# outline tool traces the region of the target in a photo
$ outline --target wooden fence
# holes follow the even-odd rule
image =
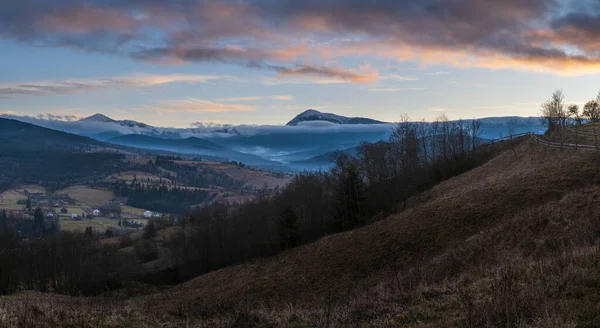
[[[531,135],[536,142],[543,145],[551,147],[563,149],[582,150],[596,151],[600,151],[598,143],[594,145],[575,143],[553,142],[545,140],[536,135],[532,133]]]

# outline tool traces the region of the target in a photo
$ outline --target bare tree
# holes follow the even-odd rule
[[[575,125],[575,145],[576,149],[578,148],[579,140],[579,129],[582,123],[582,118],[579,112],[579,106],[574,104],[570,104],[572,105],[569,105],[567,110],[568,116],[573,119],[574,119]]]
[[[420,143],[417,123],[411,122],[409,117],[407,115],[403,115],[400,121],[393,130],[389,140],[392,144],[398,157],[402,174],[406,174],[418,167],[420,162],[419,155]]]
[[[575,104],[572,104],[568,106],[567,111],[568,117],[572,118],[575,120],[575,124],[578,126],[582,124],[582,117],[580,114],[579,110],[579,106]]]
[[[470,132],[471,134],[470,139],[471,137],[471,149],[472,151],[479,146],[479,135],[481,131],[481,123],[479,120],[473,119],[471,122]]]
[[[428,165],[429,161],[429,147],[428,147],[430,140],[430,134],[431,128],[429,123],[424,120],[423,120],[419,123],[418,128],[418,138],[419,138],[421,142],[422,160],[424,165]]]
[[[562,129],[565,125],[567,121],[568,114],[566,110],[566,105],[564,99],[564,95],[562,90],[556,90],[552,95],[550,99],[542,104],[542,124],[547,128],[549,132]]]
[[[600,122],[600,102],[597,100],[593,100],[589,101],[584,105],[583,110],[582,116],[590,120],[590,122],[596,123],[595,122]]]

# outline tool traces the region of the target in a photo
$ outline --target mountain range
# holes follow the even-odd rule
[[[374,142],[388,138],[393,127],[393,123],[388,123],[367,118],[342,116],[310,109],[299,114],[285,125],[281,126],[240,125],[198,126],[187,128],[171,128],[155,127],[144,123],[131,120],[115,120],[102,114],[97,114],[75,121],[62,121],[25,116],[3,115],[6,117],[52,129],[70,133],[113,144],[132,147],[184,153],[215,157],[241,162],[256,167],[274,169],[314,169],[325,168],[331,164],[331,154],[337,151],[353,151],[362,142]],[[538,117],[492,117],[481,119],[481,138],[491,139],[508,134],[509,129],[516,133],[531,131],[540,133],[544,130]]]

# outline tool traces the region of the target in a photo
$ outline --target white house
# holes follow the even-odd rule
[[[71,217],[74,221],[75,220],[79,219],[79,218],[78,214],[72,214]]]
[[[153,216],[153,213],[150,211],[146,211],[143,213],[143,217],[145,218],[149,218]]]
[[[100,216],[101,212],[97,209],[93,211],[93,215],[96,216]]]

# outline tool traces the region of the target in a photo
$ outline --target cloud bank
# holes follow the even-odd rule
[[[360,0],[280,0],[174,0],[170,1],[148,0],[29,0],[25,1],[3,1],[0,5],[0,37],[36,46],[73,48],[84,51],[105,53],[158,63],[179,64],[191,62],[218,62],[274,71],[283,76],[297,75],[325,77],[359,83],[369,82],[379,78],[376,71],[351,70],[326,64],[329,60],[349,56],[375,56],[418,61],[424,65],[441,63],[461,67],[508,68],[569,74],[593,73],[600,71],[600,5],[597,0],[568,1],[550,0]]]

